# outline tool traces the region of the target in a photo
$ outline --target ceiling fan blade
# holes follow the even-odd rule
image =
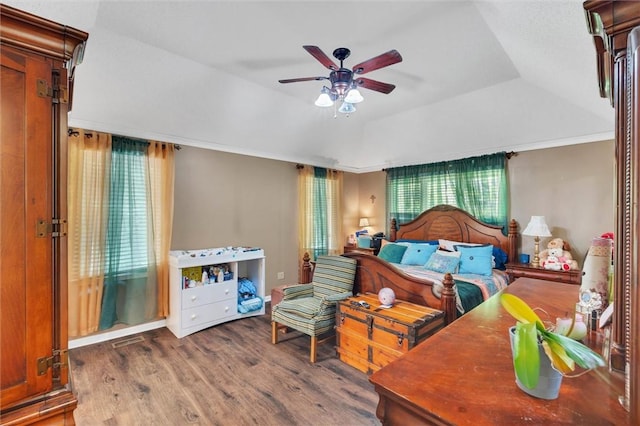
[[[331,70],[338,70],[339,68],[319,47],[315,46],[308,45],[304,45],[303,48],[309,53],[317,60],[326,67]]]
[[[377,91],[386,94],[388,94],[395,89],[396,85],[385,83],[379,81],[373,80],[366,78],[360,77],[355,80],[355,82],[357,85],[367,89]]]
[[[357,74],[362,74],[394,64],[402,61],[402,58],[399,52],[394,49],[356,65],[352,68],[353,72]]]
[[[320,76],[318,77],[311,77],[299,78],[287,79],[277,80],[281,83],[290,83],[297,82],[308,81],[319,80],[317,81],[324,80],[328,80],[328,77],[324,77]]]

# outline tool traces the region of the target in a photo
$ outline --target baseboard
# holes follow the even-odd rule
[[[69,340],[68,348],[71,349],[90,345],[124,337],[143,332],[164,327],[166,326],[166,319],[150,322],[134,326],[123,328],[117,330],[94,334],[89,336],[81,337]],[[271,294],[264,296],[264,302],[266,303],[271,301]]]
[[[166,320],[164,319],[141,324],[112,331],[106,331],[88,336],[71,339],[69,341],[68,347],[71,349],[90,345],[124,337],[143,332],[164,327],[166,326]]]

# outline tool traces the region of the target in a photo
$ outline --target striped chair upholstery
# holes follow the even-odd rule
[[[284,289],[283,300],[272,308],[272,341],[275,345],[278,340],[278,328],[288,327],[311,336],[311,362],[315,362],[317,338],[333,330],[335,323],[336,303],[351,296],[354,282],[357,260],[340,256],[319,256],[316,261],[312,282],[308,284],[293,286]]]

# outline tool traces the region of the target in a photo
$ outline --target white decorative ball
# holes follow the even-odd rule
[[[394,291],[390,288],[383,288],[379,291],[378,296],[379,300],[382,305],[387,307],[391,306],[395,302],[396,298]]]

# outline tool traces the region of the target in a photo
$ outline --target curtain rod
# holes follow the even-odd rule
[[[505,156],[507,159],[511,159],[511,157],[516,156],[519,154],[515,151],[505,152]],[[384,172],[385,172],[389,170],[389,168],[384,168],[380,170]]]
[[[68,136],[78,136],[79,132],[76,130],[72,128],[68,128]],[[170,144],[174,146],[175,150],[181,150],[182,148],[180,145],[168,142],[160,142],[163,143]],[[85,133],[85,137],[89,138],[93,138],[93,133],[90,133],[93,131],[89,131],[89,133]],[[129,136],[117,135],[113,135],[113,133],[112,136],[116,136],[127,137]]]

